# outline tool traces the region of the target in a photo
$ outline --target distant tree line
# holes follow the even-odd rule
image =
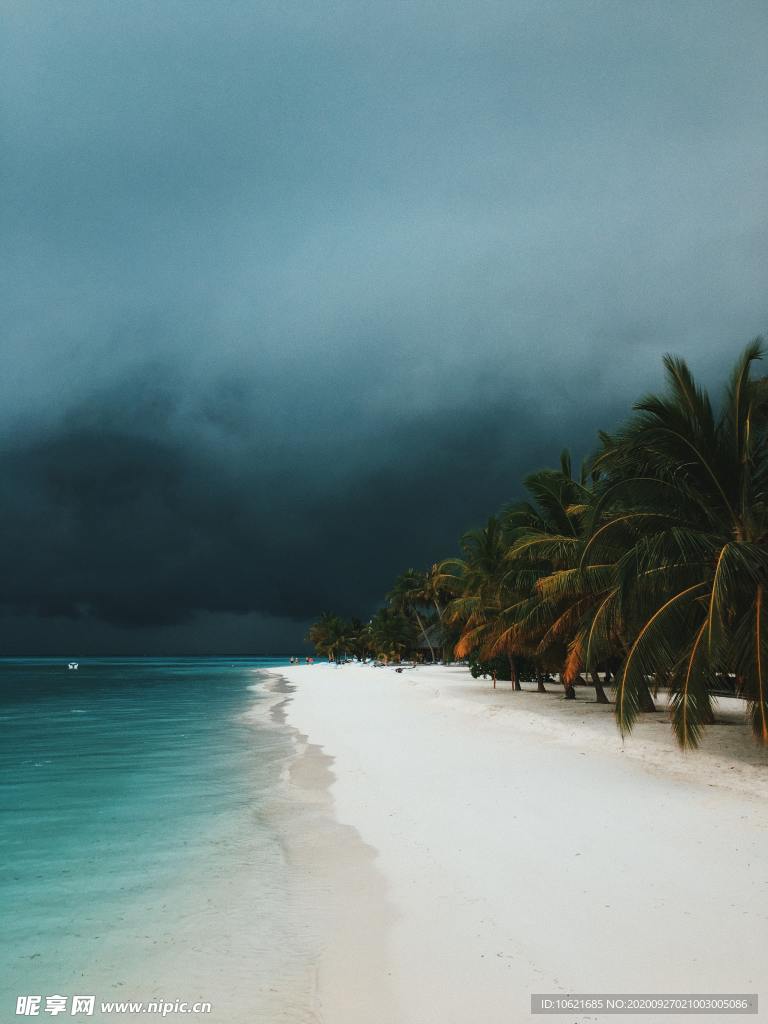
[[[562,452],[559,466],[535,471],[524,480],[525,496],[461,537],[458,554],[422,571],[408,569],[395,580],[384,607],[365,623],[324,613],[310,629],[310,638],[321,655],[398,660],[411,655],[430,660],[467,659],[476,674],[493,672],[519,688],[521,672],[543,689],[547,674],[557,674],[567,699],[574,699],[578,682],[590,680],[601,703],[613,699],[621,734],[629,733],[640,712],[656,710],[654,698],[661,688],[669,690],[672,727],[682,747],[696,747],[704,727],[713,721],[713,697],[727,691],[745,698],[755,738],[768,744],[768,379],[753,372],[764,351],[759,338],[738,357],[717,408],[680,358],[665,356],[666,390],[637,401],[630,418],[614,433],[600,433],[596,452],[575,473],[568,450]]]

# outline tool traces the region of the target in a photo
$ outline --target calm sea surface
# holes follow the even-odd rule
[[[246,713],[268,697],[259,693],[259,669],[287,664],[287,659],[84,659],[78,671],[68,671],[64,659],[0,660],[0,783],[2,950],[0,1020],[13,1018],[18,994],[46,995],[96,995],[96,1020],[99,1000],[208,999],[214,1003],[213,1021],[257,1020],[272,991],[277,957],[289,942],[301,957],[290,919],[290,887],[283,849],[265,809],[292,748],[286,732],[254,722]]]

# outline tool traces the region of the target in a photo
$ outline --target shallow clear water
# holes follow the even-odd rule
[[[270,991],[270,961],[283,943],[293,940],[284,910],[290,898],[285,857],[265,809],[290,749],[290,738],[278,729],[257,726],[244,714],[260,701],[257,669],[286,664],[288,659],[85,659],[77,671],[68,671],[64,660],[0,660],[0,854],[1,951],[4,968],[0,991],[0,1019],[13,1017],[17,994],[94,994],[99,999],[207,999],[220,1009],[208,1020],[235,1020],[257,1006],[259,993]]]

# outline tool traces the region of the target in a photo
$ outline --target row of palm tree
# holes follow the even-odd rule
[[[412,616],[395,607],[388,606],[379,610],[369,621],[364,623],[357,619],[347,619],[332,613],[324,613],[310,627],[309,638],[318,654],[333,662],[354,657],[362,660],[372,657],[390,661],[399,661],[414,648],[417,636],[416,625]]]
[[[333,613],[325,613],[310,627],[309,638],[318,653],[332,661],[351,656],[361,658],[371,657],[397,661],[423,647],[429,652],[429,660],[434,662],[445,655],[443,640],[447,637],[444,626],[444,607],[451,595],[442,587],[437,565],[426,573],[410,568],[398,576],[386,598],[387,603],[366,623],[356,619],[346,619]]]
[[[653,711],[659,689],[668,691],[672,725],[682,747],[696,747],[705,726],[713,721],[714,694],[731,689],[745,699],[755,738],[768,745],[768,380],[753,371],[764,350],[759,339],[747,346],[737,361],[717,408],[681,359],[665,356],[666,390],[640,399],[627,422],[614,432],[600,434],[597,452],[575,473],[569,453],[564,450],[559,466],[531,473],[524,481],[526,496],[462,537],[458,556],[446,559],[425,573],[410,569],[398,577],[388,597],[386,614],[412,624],[412,635],[426,638],[434,661],[435,624],[458,658],[506,659],[513,684],[519,688],[519,665],[533,666],[541,690],[543,672],[557,672],[568,699],[576,698],[575,684],[586,677],[594,685],[597,701],[608,702],[607,688],[614,692],[616,718],[623,735],[629,732],[641,712]],[[376,647],[373,616],[367,635],[372,652]],[[405,636],[399,654],[409,650]]]

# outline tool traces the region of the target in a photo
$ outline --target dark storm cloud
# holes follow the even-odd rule
[[[0,599],[8,612],[5,648],[53,649],[66,634],[86,646],[163,644],[266,648],[302,633],[297,623],[322,607],[367,611],[402,565],[427,562],[453,547],[457,534],[515,494],[521,473],[555,457],[564,442],[583,453],[639,392],[657,383],[660,353],[675,349],[713,380],[740,344],[765,327],[767,109],[767,11],[761,2],[498,2],[442,4],[208,2],[29,2],[4,8],[0,93],[2,100],[2,301]]]
[[[0,509],[0,535],[14,540],[0,549],[3,602],[11,615],[94,619],[114,626],[137,627],[184,624],[200,613],[265,615],[301,621],[331,604],[349,613],[371,611],[399,565],[426,562],[452,550],[459,531],[489,509],[510,481],[510,466],[545,453],[523,440],[526,418],[483,398],[462,408],[402,416],[361,451],[341,433],[330,443],[284,446],[280,462],[271,439],[263,440],[237,385],[215,387],[216,403],[208,416],[209,394],[182,415],[178,403],[149,379],[133,378],[127,394],[111,390],[68,412],[57,425],[24,435],[0,453],[0,470],[8,497]]]

